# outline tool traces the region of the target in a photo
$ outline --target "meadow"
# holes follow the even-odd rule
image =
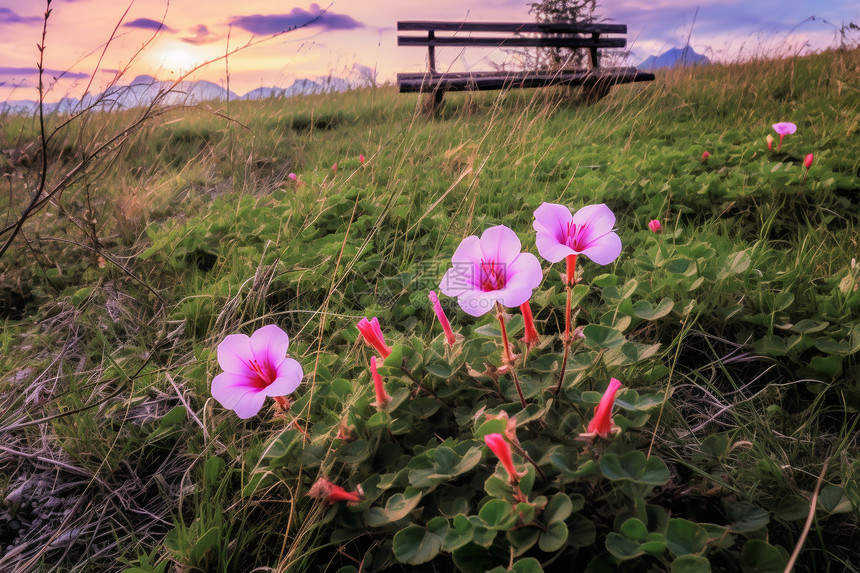
[[[0,571],[246,572],[255,571],[554,571],[705,572],[860,571],[860,468],[857,426],[860,406],[860,51],[854,48],[783,60],[763,60],[659,72],[654,83],[619,87],[593,106],[560,88],[447,96],[438,117],[427,117],[420,98],[383,87],[316,96],[46,117],[47,151],[40,155],[38,118],[0,117],[3,242],[43,172],[51,198],[39,204],[0,261]],[[534,212],[544,201],[577,209],[602,202],[614,213],[623,251],[606,266],[580,256],[571,307],[585,338],[575,340],[558,395],[565,326],[564,264],[547,264],[530,301],[540,339],[527,349],[519,309],[508,309],[508,322],[525,408],[504,362],[499,327],[492,313],[473,318],[439,293],[458,340],[449,347],[427,295],[438,287],[462,238],[505,224],[535,256]],[[216,348],[228,336],[273,324],[289,334],[289,355],[302,366],[303,378],[285,409],[269,399],[256,415],[244,420],[212,398],[211,381],[221,373]],[[390,351],[378,368],[392,401],[378,406],[369,364],[373,353],[356,328],[362,318],[377,317]],[[611,378],[620,380],[610,436],[582,436]],[[489,434],[506,434],[519,478],[510,475],[484,442]],[[321,477],[360,496],[353,502],[318,495]],[[782,120],[798,127],[770,151],[765,139]]]

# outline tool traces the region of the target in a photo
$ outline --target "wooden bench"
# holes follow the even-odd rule
[[[415,92],[432,93],[434,109],[439,106],[446,91],[498,90],[514,88],[528,88],[555,85],[582,85],[587,100],[594,101],[606,95],[612,85],[634,82],[654,81],[653,73],[643,72],[634,67],[600,68],[598,48],[622,48],[626,46],[626,38],[605,37],[610,34],[626,34],[628,26],[615,24],[473,22],[399,21],[396,26],[399,32],[426,32],[422,35],[398,35],[398,46],[427,46],[429,53],[429,70],[421,73],[397,73],[397,79],[400,93]],[[589,49],[591,66],[587,69],[534,71],[439,72],[436,68],[435,49],[437,47],[523,48],[538,47]]]

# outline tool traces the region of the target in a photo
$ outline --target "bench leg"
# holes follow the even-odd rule
[[[436,89],[428,94],[429,97],[423,102],[423,111],[429,115],[436,115],[440,109],[444,94],[444,90]]]
[[[599,81],[594,83],[589,83],[583,84],[582,91],[583,98],[587,104],[592,104],[597,102],[601,99],[609,94],[611,86],[608,82],[603,81]]]

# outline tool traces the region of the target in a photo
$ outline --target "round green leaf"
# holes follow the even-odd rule
[[[648,534],[647,528],[643,522],[636,518],[628,518],[621,526],[621,533],[631,539],[640,543],[644,541]]]
[[[708,541],[709,537],[707,531],[694,522],[683,519],[674,518],[669,520],[665,534],[665,541],[668,548],[677,556],[700,553],[704,548]]]
[[[554,552],[562,548],[565,544],[568,538],[568,529],[566,525],[563,521],[556,521],[549,526],[545,531],[541,533],[538,544],[541,550],[548,552]]]
[[[615,557],[621,560],[628,560],[645,554],[639,543],[620,534],[615,532],[610,532],[607,536],[605,544],[608,551]]]
[[[554,495],[545,508],[543,514],[543,519],[545,523],[552,524],[558,521],[563,521],[567,519],[573,511],[573,504],[571,500],[566,494],[559,493]]]
[[[704,557],[693,555],[685,555],[678,558],[672,563],[671,572],[674,573],[710,573],[711,569],[710,562]]]
[[[740,563],[743,573],[783,573],[788,560],[787,554],[763,541],[755,539],[748,540],[742,551]]]
[[[436,517],[429,522],[427,528],[416,525],[411,525],[395,534],[393,542],[394,554],[398,561],[414,565],[425,563],[433,559],[441,550],[448,528],[448,522],[444,518]]]
[[[483,506],[479,512],[479,516],[489,530],[506,530],[515,524],[516,518],[511,503],[500,499],[493,499]]]

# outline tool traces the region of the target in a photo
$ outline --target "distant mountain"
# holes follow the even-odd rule
[[[82,100],[72,97],[63,97],[59,101],[44,104],[44,113],[71,113],[89,108],[100,110],[110,110],[134,108],[149,105],[159,96],[163,105],[192,105],[206,101],[233,100],[240,99],[247,100],[317,94],[350,89],[351,85],[346,79],[329,76],[320,78],[315,81],[307,78],[297,79],[289,88],[262,87],[252,90],[241,97],[212,82],[202,80],[181,82],[175,85],[169,81],[160,81],[149,75],[136,76],[128,85],[117,85],[109,87],[104,93],[92,95],[88,94]],[[0,113],[13,113],[32,114],[38,110],[37,102],[30,100],[12,100],[0,103]]]
[[[657,56],[652,55],[647,58],[636,67],[646,70],[651,70],[663,68],[671,68],[677,66],[704,65],[711,63],[706,56],[697,53],[688,46],[684,48],[673,48]]]

